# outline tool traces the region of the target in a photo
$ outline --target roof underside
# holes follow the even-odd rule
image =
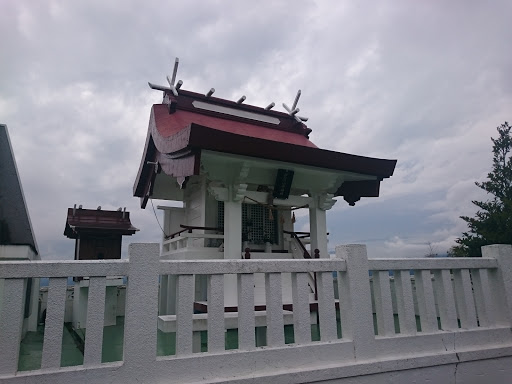
[[[143,208],[148,198],[152,196],[157,174],[163,173],[175,179],[179,185],[183,185],[189,177],[200,174],[202,157],[206,153],[217,153],[290,164],[296,167],[307,167],[341,174],[360,175],[364,177],[350,177],[334,192],[334,196],[344,196],[347,201],[356,201],[362,196],[370,197],[379,195],[380,180],[392,176],[397,160],[384,160],[319,149],[307,138],[311,130],[293,117],[283,113],[257,108],[180,90],[180,96],[164,95],[164,104],[157,104],[152,107],[146,143],[142,160],[134,187],[134,195],[140,197]]]

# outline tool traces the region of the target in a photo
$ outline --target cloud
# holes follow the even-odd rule
[[[150,207],[141,210],[131,191],[143,149],[151,105],[161,101],[161,93],[147,89],[147,81],[165,84],[165,75],[171,71],[175,55],[181,58],[178,74],[186,89],[204,93],[214,86],[217,96],[234,99],[246,94],[248,104],[265,106],[273,100],[280,111],[282,102],[290,103],[301,88],[300,114],[309,117],[312,141],[324,149],[399,160],[394,176],[382,182],[380,198],[364,199],[351,208],[341,199],[328,214],[331,247],[347,241],[364,240],[374,255],[423,255],[426,241],[445,251],[465,227],[459,215],[475,213],[470,200],[486,198],[473,182],[484,179],[491,166],[491,136],[495,134],[495,127],[511,117],[512,89],[509,17],[512,6],[507,0],[485,4],[461,2],[316,2],[312,1],[235,3],[194,1],[173,3],[124,1],[40,2],[7,0],[0,7],[0,48],[4,59],[0,61],[0,121],[8,125],[38,242],[45,257],[72,258],[72,242],[62,236],[66,209],[75,203],[90,207],[114,208],[127,205],[140,232],[124,241],[160,241],[160,231]],[[307,228],[307,217],[297,211],[298,227]]]

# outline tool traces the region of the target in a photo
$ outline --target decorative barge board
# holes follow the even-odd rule
[[[72,208],[68,208],[64,236],[75,240],[75,260],[98,260],[121,259],[122,235],[132,235],[139,230],[131,224],[129,212],[120,208],[116,211],[102,210],[100,206],[96,210],[82,209],[81,204],[77,209],[76,205]],[[105,326],[115,325],[118,308],[118,287],[124,283],[122,277],[107,277],[101,288],[95,288],[95,281],[75,275],[73,302],[73,316],[72,320],[73,326],[76,330],[86,328],[89,296],[96,289],[103,297],[103,301],[98,304],[101,308],[105,307],[104,322]]]
[[[182,208],[164,207],[164,237],[162,245],[162,258],[185,259],[295,258],[310,257],[317,248],[319,257],[328,257],[326,214],[340,195],[352,206],[363,197],[378,197],[381,180],[393,175],[396,160],[377,159],[320,149],[309,140],[310,129],[303,122],[308,119],[297,116],[298,93],[292,108],[283,104],[288,113],[271,110],[273,103],[264,108],[244,104],[245,96],[236,102],[213,97],[213,89],[205,95],[181,89],[181,81],[174,87],[174,79],[168,79],[170,87],[149,85],[163,91],[163,102],[152,106],[144,152],[134,186],[134,196],[139,197],[143,209],[150,198],[184,202]],[[163,276],[160,298],[160,314],[173,315],[175,310],[174,293],[175,282],[172,276]],[[293,210],[299,208],[309,208],[310,232],[299,236],[293,230],[294,217]],[[225,307],[237,306],[237,281],[225,276]],[[254,303],[265,305],[264,275],[255,277]],[[283,303],[292,303],[291,290],[291,276],[282,278]],[[195,301],[206,300],[207,282],[196,278]],[[316,279],[312,275],[308,282],[311,292],[316,297]]]

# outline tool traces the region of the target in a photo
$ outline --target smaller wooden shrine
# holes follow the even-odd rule
[[[68,208],[66,224],[64,232],[65,236],[72,239],[76,239],[74,260],[81,260],[121,259],[121,255],[122,235],[133,235],[138,229],[133,226],[130,221],[130,215],[126,208],[115,211],[103,210],[99,206],[97,210],[83,209],[81,205],[77,209],[75,204],[74,208]]]
[[[138,229],[131,224],[129,212],[124,208],[116,211],[102,210],[100,206],[96,210],[82,209],[81,204],[77,209],[76,205],[72,208],[68,208],[66,224],[64,234],[68,238],[75,239],[75,260],[86,260],[121,259],[122,235],[133,235]],[[89,278],[74,277],[73,314],[72,323],[75,330],[86,328],[89,287]],[[123,285],[123,278],[113,276],[106,279],[105,313],[104,322],[105,326],[115,325],[118,314],[124,305],[119,303],[119,287]]]

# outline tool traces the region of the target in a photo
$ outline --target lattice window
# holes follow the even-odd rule
[[[217,227],[220,228],[224,228],[224,202],[222,201],[218,201],[218,208],[217,223],[218,223]]]
[[[278,244],[277,210],[272,210],[272,219],[269,214],[269,209],[270,208],[255,204],[242,204],[242,240],[254,244],[263,244],[268,241],[274,244]],[[224,228],[224,203],[220,201],[218,203],[218,226]]]

